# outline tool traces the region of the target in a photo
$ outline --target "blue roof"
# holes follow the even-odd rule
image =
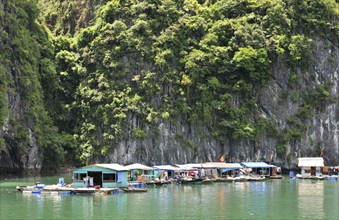
[[[277,166],[266,164],[268,163],[262,162],[241,162],[241,164],[248,168],[270,168],[275,167]]]
[[[235,170],[239,170],[241,168],[224,168],[222,169],[219,170],[223,173],[224,172]]]

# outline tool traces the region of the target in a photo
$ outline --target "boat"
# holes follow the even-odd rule
[[[247,181],[247,178],[243,176],[232,177],[228,176],[225,180],[227,182],[243,182]]]
[[[198,178],[194,179],[190,180],[192,181],[184,182],[185,183],[200,184],[209,184],[214,182],[214,180],[209,178]]]
[[[324,180],[325,178],[325,176],[305,176],[298,174],[296,176],[297,179],[304,179],[319,180]]]
[[[216,177],[214,180],[214,182],[225,182],[228,180],[226,178],[222,177]]]
[[[157,181],[152,181],[146,184],[153,184],[155,186],[161,186],[165,185],[172,184],[173,181],[171,180],[161,180]]]
[[[213,179],[207,178],[205,179],[203,179],[202,182],[204,184],[212,183],[215,181]]]
[[[251,176],[253,175],[249,176],[246,177],[247,181],[263,181],[267,179],[263,176]]]
[[[281,179],[285,178],[281,175],[273,175],[275,176],[270,176],[267,178],[272,179]]]
[[[126,187],[128,188],[123,188],[123,191],[128,193],[135,192],[146,192],[149,190],[146,188],[136,188]]]
[[[16,189],[19,191],[34,191],[32,190],[37,189],[36,186],[16,186]]]
[[[191,184],[189,183],[193,184],[200,183],[204,180],[202,178],[198,178],[184,177],[185,178],[180,178],[178,182],[182,184]]]

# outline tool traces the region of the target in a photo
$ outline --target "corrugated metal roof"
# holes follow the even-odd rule
[[[324,165],[324,159],[321,157],[305,157],[301,158],[298,158],[298,166],[301,167],[323,167]]]
[[[177,170],[179,169],[170,165],[156,165],[158,166],[154,166],[152,167],[156,169],[167,170]]]
[[[139,163],[136,163],[132,164],[125,166],[127,169],[132,170],[153,170],[153,168]]]
[[[118,171],[127,171],[129,170],[125,167],[119,164],[94,164],[86,167],[95,166],[97,166],[98,167],[110,169]]]
[[[277,166],[266,164],[268,163],[262,162],[241,162],[241,164],[248,168],[270,168],[275,167]]]

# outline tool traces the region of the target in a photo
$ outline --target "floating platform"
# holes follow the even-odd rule
[[[306,176],[296,175],[295,177],[298,179],[302,179],[317,180],[324,180],[325,178],[325,176]]]
[[[339,181],[339,176],[337,175],[330,175],[332,176],[327,176],[326,175],[325,180],[334,181]]]
[[[82,188],[66,187],[62,187],[55,185],[49,185],[41,187],[40,187],[36,185],[32,186],[17,186],[16,189],[25,193],[40,194],[48,193],[69,194],[91,193],[97,193],[112,194],[116,193],[121,192],[121,190],[117,188]]]
[[[332,176],[328,175],[314,176],[301,176],[300,174],[298,175],[297,175],[293,178],[302,179],[318,180],[326,180],[335,181],[339,181],[339,175],[330,175]]]

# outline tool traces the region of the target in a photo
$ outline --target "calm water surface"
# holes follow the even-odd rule
[[[57,183],[60,176],[43,177],[12,179],[0,181],[0,220],[15,219],[339,219],[339,183],[330,181],[292,180],[286,178],[282,180],[269,180],[262,182],[213,183],[206,185],[182,185],[172,184],[166,187],[151,187],[147,193],[122,193],[110,195],[95,194],[91,195],[55,195],[51,194],[35,195],[28,193],[16,192],[15,185],[31,185],[36,182],[51,184]],[[66,182],[71,181],[66,178]]]

